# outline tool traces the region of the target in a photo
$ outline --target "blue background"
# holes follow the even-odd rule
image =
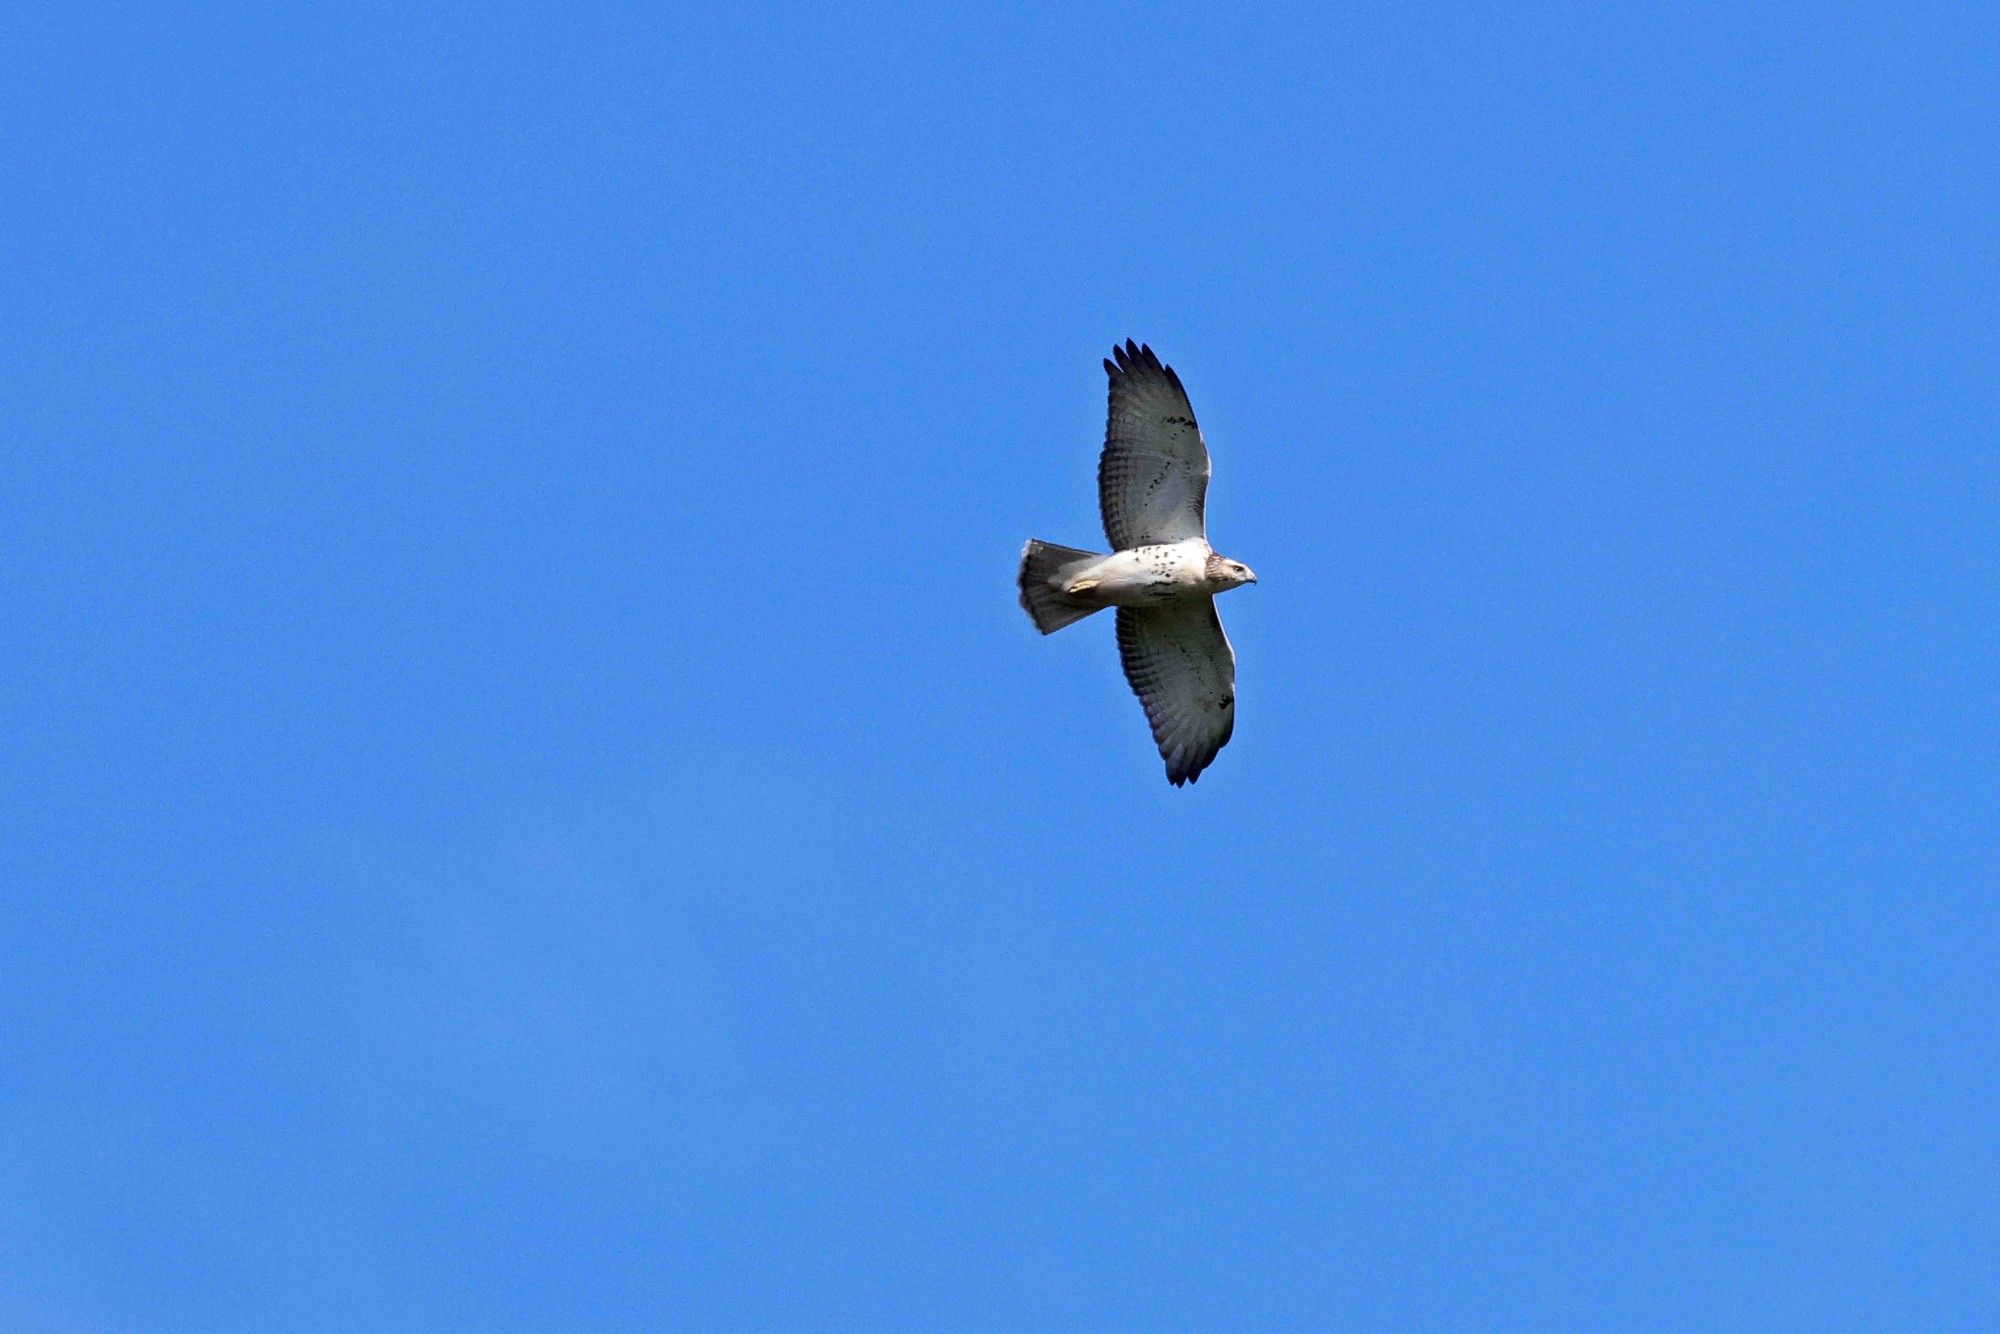
[[[2000,24],[1990,6],[1392,6],[1221,11],[1205,6],[830,15],[818,7],[29,7],[10,19],[0,89],[0,725],[0,1325],[22,1330],[1983,1327],[2000,1322],[2000,392]],[[1188,382],[1217,461],[1211,535],[1263,578],[1221,604],[1242,663],[1237,737],[1197,788],[1168,788],[1101,618],[1043,641],[1013,602],[1022,539],[1093,544],[1105,351],[1127,335],[1152,342]]]

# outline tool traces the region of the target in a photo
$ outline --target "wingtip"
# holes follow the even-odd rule
[[[1108,375],[1146,371],[1164,374],[1178,389],[1181,383],[1172,368],[1164,363],[1150,346],[1129,338],[1121,345],[1114,345],[1112,358],[1105,359],[1104,365]]]

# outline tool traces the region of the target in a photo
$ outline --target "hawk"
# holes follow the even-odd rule
[[[1233,734],[1235,659],[1214,605],[1214,595],[1257,580],[1248,566],[1214,553],[1205,536],[1205,497],[1211,470],[1209,456],[1180,378],[1147,347],[1128,341],[1103,363],[1109,378],[1109,419],[1098,475],[1102,522],[1113,552],[1107,555],[1030,539],[1024,550],[1018,576],[1020,603],[1044,635],[1110,607],[1117,607],[1117,638],[1126,677],[1144,707],[1170,782],[1177,787],[1197,779]]]

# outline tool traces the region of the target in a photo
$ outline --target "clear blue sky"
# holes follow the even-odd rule
[[[2000,1322],[2000,24],[1992,7],[1482,6],[1024,8],[831,18],[820,7],[346,6],[30,6],[10,18],[0,86],[0,1327],[30,1331],[1991,1327]],[[1263,578],[1222,603],[1242,663],[1237,737],[1197,788],[1168,788],[1101,618],[1044,641],[1013,601],[1021,540],[1093,544],[1105,350],[1143,338],[1183,373],[1216,456],[1211,534]]]

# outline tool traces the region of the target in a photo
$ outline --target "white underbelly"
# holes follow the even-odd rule
[[[1114,553],[1075,575],[1075,589],[1108,605],[1143,606],[1187,597],[1204,586],[1208,551],[1205,543],[1195,542],[1143,547]]]

